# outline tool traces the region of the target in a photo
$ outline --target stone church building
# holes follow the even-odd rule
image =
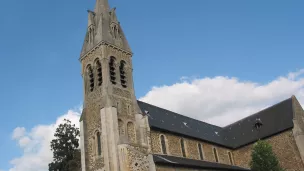
[[[84,107],[80,121],[81,138],[81,157],[82,171],[209,171],[213,170],[236,171],[248,171],[252,146],[259,139],[265,139],[270,143],[282,166],[288,171],[304,171],[304,111],[295,96],[294,96],[237,122],[224,127],[220,127],[196,120],[137,100],[134,93],[132,61],[132,52],[124,33],[117,18],[115,8],[110,9],[107,0],[96,0],[96,5],[94,11],[88,11],[88,26],[80,57],[82,72],[84,92]]]

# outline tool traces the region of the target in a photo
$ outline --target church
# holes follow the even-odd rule
[[[80,56],[82,78],[83,78],[84,106],[80,120],[80,139],[82,171],[249,171],[249,163],[251,159],[251,152],[253,145],[257,140],[262,139],[270,143],[279,160],[281,166],[288,171],[304,171],[304,112],[295,95],[241,120],[224,127],[220,127],[190,118],[137,100],[135,96],[133,81],[132,52],[127,40],[116,15],[116,8],[110,8],[107,0],[96,0],[95,11],[88,11],[88,22],[86,34]]]

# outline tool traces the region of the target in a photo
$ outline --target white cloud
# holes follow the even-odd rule
[[[61,116],[53,123],[49,125],[38,125],[34,127],[28,131],[24,128],[19,128],[19,127],[15,129],[12,136],[14,140],[16,140],[19,146],[23,152],[23,156],[11,160],[12,167],[9,171],[48,171],[48,165],[52,160],[52,153],[50,149],[50,142],[54,137],[53,135],[58,125],[63,122],[63,119],[68,119],[79,128],[79,121],[80,113],[77,108],[77,110],[70,110],[65,114]]]
[[[212,78],[193,78],[183,77],[177,84],[154,87],[143,97],[139,99],[143,101],[169,110],[220,126],[224,126],[254,113],[266,107],[291,97],[294,93],[301,103],[304,99],[304,69],[303,69],[296,72],[290,73],[286,76],[278,78],[267,83],[263,84],[247,81],[243,81],[236,78],[232,78],[220,76]]]
[[[13,139],[17,139],[21,137],[25,134],[26,131],[24,127],[18,127],[14,129],[12,137]]]
[[[288,78],[292,80],[293,80],[300,76],[304,73],[304,69],[302,69],[296,72],[292,72],[288,74]]]
[[[24,137],[23,137],[19,139],[19,143],[20,147],[26,147],[31,141],[32,140],[28,137],[26,136]]]

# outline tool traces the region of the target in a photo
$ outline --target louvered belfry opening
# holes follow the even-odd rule
[[[102,69],[101,64],[99,60],[97,60],[96,65],[98,80],[97,79],[98,83],[98,86],[101,86],[103,81],[102,76]]]
[[[127,86],[126,74],[125,69],[126,62],[122,60],[120,63],[120,79],[122,87],[126,88]]]
[[[116,70],[115,65],[115,61],[116,61],[115,57],[110,57],[109,67],[110,69],[110,80],[112,84],[116,84],[116,73],[115,68]]]
[[[94,89],[94,75],[93,70],[91,66],[88,66],[88,70],[89,82],[90,91],[92,92]]]

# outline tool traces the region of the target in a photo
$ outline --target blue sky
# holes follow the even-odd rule
[[[235,77],[244,82],[248,81],[264,85],[279,77],[303,69],[304,57],[304,1],[299,0],[287,1],[279,0],[257,1],[232,0],[228,1],[200,0],[185,1],[159,0],[150,1],[136,0],[129,1],[121,0],[110,0],[111,7],[117,7],[117,14],[134,54],[133,59],[135,87],[137,97],[143,97],[150,91],[153,86],[174,85],[184,76],[202,78],[220,76]],[[22,127],[30,129],[39,124],[47,125],[55,122],[58,117],[66,113],[68,109],[76,108],[81,105],[83,97],[82,88],[82,79],[80,75],[80,64],[78,60],[87,24],[87,9],[93,9],[95,0],[28,0],[12,0],[8,1],[0,1],[0,51],[1,55],[0,70],[1,83],[0,88],[0,98],[2,122],[0,126],[0,134],[2,138],[0,145],[0,169],[8,170],[11,166],[10,161],[24,153],[12,139],[12,132],[17,127]]]

